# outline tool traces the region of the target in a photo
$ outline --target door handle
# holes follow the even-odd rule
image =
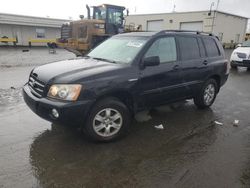
[[[173,68],[173,70],[178,70],[179,69],[179,65],[175,65]]]
[[[207,65],[208,63],[207,59],[206,61],[205,59],[203,62],[204,65]]]

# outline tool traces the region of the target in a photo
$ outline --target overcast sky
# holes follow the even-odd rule
[[[162,13],[167,12],[172,12],[175,4],[175,11],[186,11],[209,10],[212,2],[215,2],[213,9],[215,9],[217,5],[218,0],[146,0],[105,0],[44,0],[37,1],[35,0],[1,0],[0,13],[8,13],[28,15],[46,17],[67,19],[71,18],[74,19],[78,19],[80,14],[84,14],[86,17],[86,10],[85,5],[99,5],[104,3],[111,4],[120,5],[124,6],[130,10],[130,14]],[[220,0],[218,9],[222,11],[228,12],[250,18],[250,0]]]

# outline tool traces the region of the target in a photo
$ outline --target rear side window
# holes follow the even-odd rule
[[[214,39],[209,37],[204,37],[203,39],[207,53],[208,56],[211,57],[215,57],[220,56],[220,52],[216,43]]]
[[[179,40],[180,54],[182,60],[189,60],[196,59],[200,58],[200,54],[198,42],[196,38],[194,37],[183,36],[179,36],[178,39]]]
[[[206,57],[206,55],[204,45],[201,38],[198,38],[198,41],[200,52],[201,57]]]
[[[164,63],[176,61],[177,59],[176,47],[175,38],[173,37],[164,37],[166,38],[161,38],[156,40],[150,47],[147,52],[146,51],[145,57],[158,56],[159,56],[160,60],[160,63]]]

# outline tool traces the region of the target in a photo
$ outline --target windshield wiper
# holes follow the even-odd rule
[[[96,60],[104,61],[112,63],[118,63],[115,61],[103,58],[91,57],[92,58]]]

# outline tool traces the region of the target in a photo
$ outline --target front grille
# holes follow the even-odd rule
[[[31,74],[29,80],[28,84],[31,90],[32,94],[33,94],[37,97],[41,98],[44,94],[44,92],[45,84],[41,81],[37,79],[37,75],[35,74]]]
[[[245,59],[247,56],[247,54],[243,53],[237,52],[237,56],[242,59]]]

